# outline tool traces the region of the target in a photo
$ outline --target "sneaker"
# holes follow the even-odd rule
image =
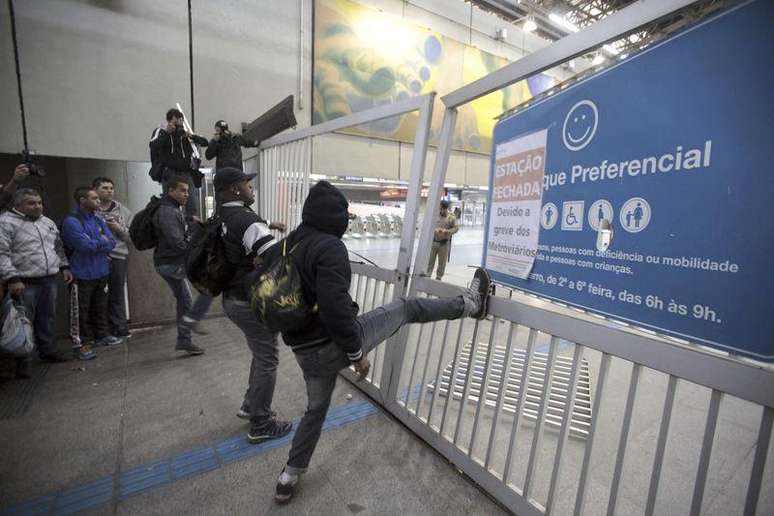
[[[94,344],[95,347],[109,347],[118,345],[124,342],[124,340],[111,335],[109,335],[101,339],[98,339]]]
[[[292,423],[278,420],[274,418],[271,418],[258,425],[252,425],[247,435],[248,441],[252,444],[258,444],[267,440],[284,437],[292,431]]]
[[[467,290],[463,295],[465,306],[463,314],[472,318],[479,319],[483,319],[486,317],[489,297],[491,293],[491,281],[487,272],[480,267],[475,270],[474,276]]]
[[[95,351],[89,347],[85,346],[81,346],[81,347],[73,349],[74,357],[79,360],[84,361],[92,360],[98,357]]]
[[[175,348],[176,351],[183,351],[191,355],[200,355],[205,353],[204,349],[197,346],[192,343],[182,344],[178,343]]]
[[[292,498],[299,481],[299,475],[289,475],[284,468],[278,479],[275,491],[275,502],[279,504],[287,504]]]
[[[52,353],[40,354],[40,361],[44,363],[56,363],[67,362],[69,359],[63,355],[58,352],[50,352]]]
[[[199,335],[209,335],[209,332],[205,329],[203,327],[200,321],[195,320],[187,317],[183,317],[181,324],[189,329],[193,332]]]
[[[237,413],[237,417],[241,419],[249,420],[251,418],[251,414],[247,408],[243,407],[241,407]],[[276,418],[277,414],[277,413],[273,410],[269,412],[269,417],[272,418]]]

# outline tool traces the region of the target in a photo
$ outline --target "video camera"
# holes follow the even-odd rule
[[[32,160],[32,155],[28,148],[21,151],[22,161],[24,165],[26,165],[30,175],[40,177],[44,177],[46,173],[43,167],[34,163]]]

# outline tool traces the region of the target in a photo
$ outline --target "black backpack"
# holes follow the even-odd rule
[[[292,253],[298,247],[298,243],[287,251],[287,238],[276,245],[282,245],[282,254],[266,267],[258,277],[257,282],[251,287],[251,306],[258,319],[268,328],[275,332],[283,332],[300,329],[307,325],[316,309],[309,306],[304,297],[302,285],[302,279],[293,262]]]
[[[160,205],[161,199],[156,196],[152,196],[149,202],[144,209],[139,211],[133,218],[129,230],[130,236],[134,247],[138,250],[146,250],[154,248],[158,245],[158,237],[153,222],[154,217]]]
[[[226,243],[222,233],[223,219],[216,213],[205,222],[202,227],[195,235],[192,240],[189,252],[186,258],[186,274],[190,282],[200,293],[214,297],[218,295],[229,285],[235,274],[236,268],[228,262],[226,251]]]

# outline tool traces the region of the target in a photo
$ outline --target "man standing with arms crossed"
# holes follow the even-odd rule
[[[131,219],[131,213],[126,207],[114,199],[114,183],[110,178],[99,177],[94,180],[92,185],[100,199],[100,206],[96,214],[105,221],[116,241],[116,245],[110,254],[110,275],[108,283],[108,317],[110,334],[118,338],[125,338],[130,336],[127,321],[125,295],[125,287],[127,275],[128,244],[130,240],[128,227]]]

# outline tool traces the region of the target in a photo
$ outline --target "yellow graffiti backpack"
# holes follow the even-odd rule
[[[257,282],[251,287],[251,306],[259,321],[272,331],[281,332],[301,329],[308,324],[315,310],[308,305],[304,296],[302,279],[293,261],[292,255],[300,243],[296,243],[288,252],[286,239],[276,245],[282,245],[282,253],[259,274]]]

